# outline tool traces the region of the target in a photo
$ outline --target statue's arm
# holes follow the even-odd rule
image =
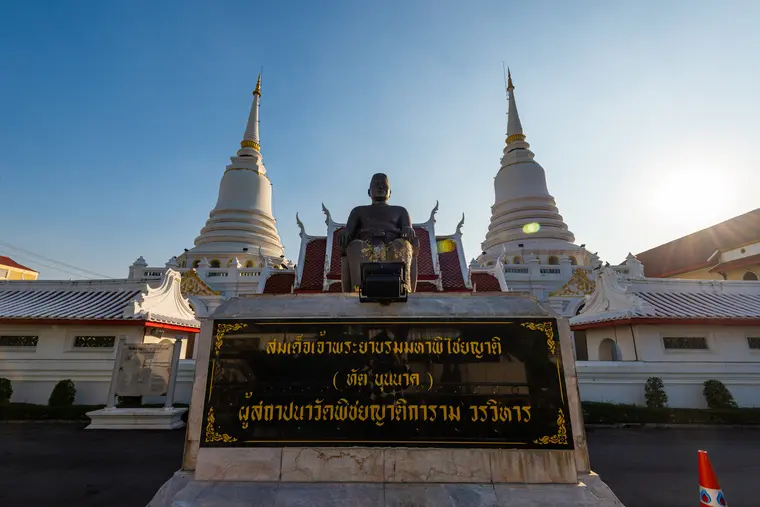
[[[416,234],[413,228],[410,216],[407,210],[402,207],[400,209],[398,225],[401,232],[401,237],[409,241],[414,245],[416,241]]]
[[[348,239],[353,239],[358,228],[360,220],[360,216],[355,207],[350,213],[344,231],[344,233]]]
[[[398,226],[400,230],[405,230],[403,229],[407,227],[411,228],[412,224],[410,216],[406,208],[400,207],[399,219]]]
[[[354,237],[359,225],[360,217],[355,208],[350,213],[345,227],[340,232],[338,236],[339,244],[341,248],[341,255],[345,255],[345,250]]]

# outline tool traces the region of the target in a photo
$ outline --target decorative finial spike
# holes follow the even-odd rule
[[[511,76],[511,73],[509,67],[507,70],[508,74],[508,80],[507,89],[511,91],[514,87]]]
[[[259,73],[256,86],[254,91],[253,94],[261,96],[261,73]]]

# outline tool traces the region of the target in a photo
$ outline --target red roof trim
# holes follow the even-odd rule
[[[645,325],[649,324],[668,325],[711,325],[734,326],[760,326],[760,319],[755,318],[739,319],[728,319],[722,318],[718,319],[700,318],[679,319],[675,318],[657,318],[645,317],[643,318],[630,318],[620,319],[584,324],[571,325],[572,331],[623,325]]]
[[[145,322],[145,327],[148,327],[164,329],[193,333],[199,333],[199,328],[195,328],[186,326],[173,325],[154,322]]]
[[[750,256],[738,259],[719,264],[711,268],[708,272],[720,272],[721,270],[738,269],[743,267],[750,266],[755,264],[760,263],[760,254],[756,254]]]
[[[40,273],[33,269],[18,263],[9,257],[5,256],[0,256],[0,264],[10,267],[21,269],[36,273]]]

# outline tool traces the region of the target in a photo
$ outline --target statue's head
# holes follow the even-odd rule
[[[368,194],[371,198],[373,202],[387,202],[391,194],[389,181],[387,175],[381,173],[373,174],[369,187]]]

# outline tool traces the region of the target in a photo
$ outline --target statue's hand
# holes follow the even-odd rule
[[[413,228],[411,227],[406,226],[401,229],[401,237],[411,243],[413,243],[416,238],[416,234]]]

